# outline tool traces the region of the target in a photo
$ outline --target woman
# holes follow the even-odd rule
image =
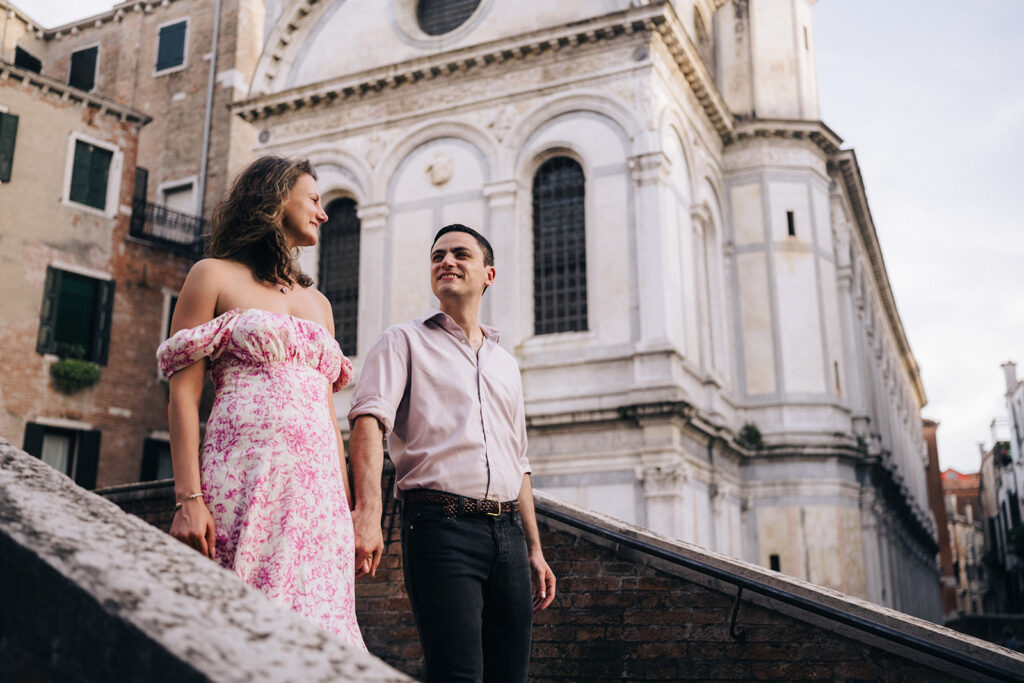
[[[328,219],[321,205],[315,173],[308,162],[264,156],[251,164],[238,177],[213,214],[210,257],[193,265],[181,290],[172,321],[172,336],[157,350],[160,367],[170,378],[169,424],[177,506],[170,534],[230,569],[273,600],[309,618],[352,643],[363,645],[354,612],[353,536],[344,453],[333,406],[333,394],[352,378],[351,366],[336,343],[331,305],[295,263],[296,247],[316,245],[319,225]],[[200,450],[198,409],[205,373],[209,368],[217,393]]]

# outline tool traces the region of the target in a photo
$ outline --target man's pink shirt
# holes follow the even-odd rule
[[[435,309],[417,320],[392,326],[382,333],[368,352],[359,375],[348,417],[350,424],[360,415],[372,415],[382,423],[388,442],[389,454],[396,467],[396,493],[416,488],[436,489],[474,498],[509,500],[517,498],[524,474],[530,472],[521,379],[516,359],[498,344],[499,330],[481,324],[485,338],[477,354],[460,326],[446,314]]]

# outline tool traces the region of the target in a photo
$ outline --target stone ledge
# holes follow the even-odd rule
[[[371,655],[350,646],[297,615],[276,606],[196,552],[102,498],[76,486],[71,480],[0,438],[0,678],[54,680],[367,681],[400,681],[411,680]]]

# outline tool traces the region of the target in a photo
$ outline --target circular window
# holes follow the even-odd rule
[[[479,5],[481,0],[420,0],[416,7],[416,15],[419,26],[423,32],[431,36],[439,36],[450,32],[462,25],[471,17]]]

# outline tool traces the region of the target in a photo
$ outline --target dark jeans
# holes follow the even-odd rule
[[[506,513],[497,518],[486,516],[443,517],[439,503],[405,501],[402,512],[402,546],[405,583],[411,602],[425,658],[428,681],[526,682],[531,647],[532,615],[532,590],[526,544],[520,517],[517,513]]]

